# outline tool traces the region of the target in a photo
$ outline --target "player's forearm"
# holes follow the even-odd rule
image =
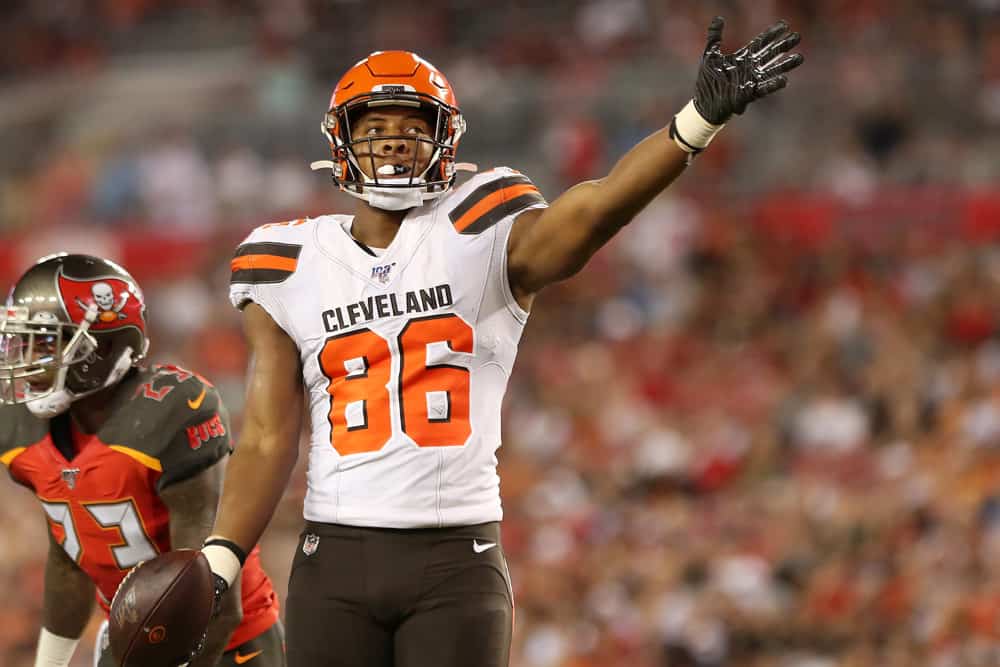
[[[579,183],[557,199],[542,213],[527,212],[524,216],[537,216],[537,222],[523,227],[527,230],[512,238],[508,265],[509,279],[516,294],[532,294],[548,285],[576,274],[599,249],[681,173],[688,160],[688,154],[679,148],[664,130],[651,135],[634,147],[619,161],[604,179]]]
[[[160,498],[168,508],[170,519],[171,549],[198,549],[211,532],[216,516],[221,493],[224,469],[226,463],[224,459],[190,478],[171,485],[159,492]]]
[[[647,137],[622,157],[605,178],[578,184],[559,197],[543,212],[528,211],[519,217],[509,243],[508,278],[516,296],[533,294],[548,285],[575,275],[599,249],[654,198],[677,178],[689,160],[689,154],[675,143],[668,130],[661,130]]]
[[[88,576],[71,561],[59,545],[55,545],[50,551],[46,564],[44,587],[43,627],[58,636],[68,638],[79,638],[88,623],[93,609],[95,586]]]
[[[571,262],[568,270],[561,272],[560,278],[571,275],[581,268],[586,259],[632,219],[681,174],[691,158],[691,151],[685,148],[672,136],[669,128],[664,128],[648,136],[625,154],[604,178],[579,184],[555,201],[546,215],[552,220],[562,220],[571,225],[583,235],[581,239],[570,244],[575,247],[586,248],[586,252],[569,254],[569,258],[581,261]]]
[[[589,188],[587,213],[591,218],[590,227],[616,230],[628,223],[651,201],[674,181],[683,171],[689,160],[689,154],[679,148],[670,137],[667,128],[652,134],[628,151],[616,164],[607,176],[597,181]]]
[[[215,520],[221,493],[225,459],[190,478],[176,483],[161,491],[160,496],[168,508],[170,515],[171,548],[199,548],[210,534]],[[220,614],[213,619],[207,630],[202,649],[198,656],[189,663],[189,667],[211,667],[217,664],[225,649],[233,632],[241,621],[241,609],[239,597],[239,578],[227,594],[226,602]]]
[[[251,437],[243,439],[230,461],[224,486],[220,510],[212,533],[234,542],[247,553],[256,545],[273,515],[282,496],[297,460],[298,447],[297,430],[295,435],[279,434],[257,438]]]
[[[263,308],[253,302],[244,307],[244,327],[253,355],[242,437],[229,464],[219,512],[213,531],[203,550],[215,576],[231,586],[248,554],[258,541],[276,509],[297,460],[303,396],[299,352],[296,345]],[[216,585],[217,596],[226,587]]]
[[[89,592],[73,593],[64,597],[59,597],[58,601],[52,600],[57,597],[57,593],[46,593],[45,608],[43,612],[43,626],[51,632],[62,637],[79,638],[85,629],[93,611],[93,587]]]

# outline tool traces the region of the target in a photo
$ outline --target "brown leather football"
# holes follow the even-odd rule
[[[122,582],[111,604],[109,623],[109,638],[112,653],[120,667],[176,667],[186,662],[199,643],[211,618],[214,586],[210,565],[199,550],[177,550],[165,553],[134,568]]]

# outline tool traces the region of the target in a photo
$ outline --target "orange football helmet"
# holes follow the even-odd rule
[[[450,189],[455,179],[455,154],[458,143],[466,127],[452,88],[444,76],[435,66],[413,53],[405,51],[378,51],[358,62],[340,80],[334,89],[322,129],[329,142],[333,158],[332,162],[314,163],[314,168],[331,167],[334,181],[341,190],[379,208],[398,210],[420,205],[426,201],[439,197]],[[396,137],[381,136],[353,140],[351,132],[351,122],[356,112],[380,106],[402,106],[419,108],[428,112],[433,124],[433,139],[417,138],[411,135]],[[416,174],[416,161],[418,151],[414,151],[414,164],[407,177],[375,173],[373,157],[371,178],[362,170],[355,149],[358,144],[366,144],[370,157],[374,152],[371,141],[397,138],[433,144],[432,156],[426,169]]]

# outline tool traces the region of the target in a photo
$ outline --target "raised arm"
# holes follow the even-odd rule
[[[173,549],[199,549],[211,531],[216,515],[222,488],[225,465],[224,459],[194,476],[171,485],[161,491],[159,495],[169,510],[171,543]],[[221,598],[219,614],[214,618],[207,631],[202,650],[198,656],[189,663],[190,667],[208,667],[216,665],[225,650],[232,632],[238,627],[242,619],[242,607],[240,593],[240,578],[236,577],[228,592]]]
[[[244,328],[253,359],[242,429],[239,441],[229,463],[219,513],[210,539],[204,550],[213,570],[231,585],[238,575],[240,562],[259,540],[271,518],[285,489],[297,459],[303,392],[299,353],[295,343],[260,306],[251,302],[243,308]]]
[[[94,606],[95,585],[88,575],[84,573],[55,540],[49,530],[49,545],[44,577],[44,596],[43,623],[36,656],[35,667],[64,667],[69,664],[77,643],[89,620]]]
[[[735,53],[725,54],[720,49],[724,21],[717,16],[711,23],[697,78],[694,99],[676,115],[669,126],[647,137],[623,156],[606,177],[578,184],[559,197],[546,209],[529,211],[519,216],[511,232],[508,248],[508,273],[515,296],[525,305],[533,294],[547,285],[574,275],[586,264],[590,257],[654,198],[674,181],[695,154],[704,149],[732,114],[741,114],[749,103],[784,87],[787,82],[784,74],[803,62],[800,54],[785,55],[799,42],[799,34],[788,32],[788,26],[783,20],[773,25]]]

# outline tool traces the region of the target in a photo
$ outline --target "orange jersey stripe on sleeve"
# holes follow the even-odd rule
[[[273,255],[254,254],[252,255],[244,255],[233,258],[231,262],[231,271],[257,269],[268,269],[295,272],[298,259]]]
[[[533,184],[525,183],[506,187],[490,194],[478,202],[458,219],[454,223],[455,228],[460,232],[466,229],[482,217],[486,215],[498,206],[502,205],[505,201],[509,201],[528,193],[537,193],[538,189]]]

